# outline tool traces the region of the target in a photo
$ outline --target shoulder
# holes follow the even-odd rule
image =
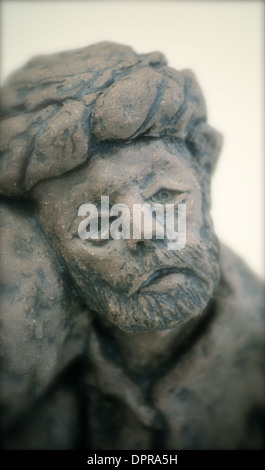
[[[248,307],[250,301],[252,306],[259,308],[263,306],[263,301],[262,294],[264,291],[264,283],[247,265],[244,260],[243,260],[229,248],[226,245],[222,244],[220,250],[220,263],[221,277],[230,288],[231,293],[236,297],[239,302],[240,308]]]
[[[55,255],[29,212],[19,210],[10,204],[1,203],[0,208],[1,232],[2,236],[1,249],[1,348],[2,364],[0,378],[1,402],[4,410],[3,423],[11,423],[22,412],[32,405],[35,401],[50,385],[63,368],[75,357],[81,354],[86,340],[86,333],[88,329],[88,314],[80,306],[66,284]]]
[[[154,398],[158,408],[167,416],[170,428],[168,445],[186,449],[250,449],[261,448],[264,442],[263,428],[264,398],[264,336],[262,284],[241,259],[226,247],[221,247],[221,279],[206,321],[202,320],[201,328],[193,337],[179,356],[175,366],[161,379],[154,392]]]
[[[213,323],[212,330],[213,334],[227,345],[230,343],[230,350],[237,354],[241,351],[250,359],[256,353],[258,348],[262,346],[264,339],[264,283],[253,273],[242,259],[226,246],[222,245],[220,255],[220,262],[221,280],[215,296],[216,319]]]

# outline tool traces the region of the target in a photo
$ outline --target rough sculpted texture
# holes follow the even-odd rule
[[[1,367],[0,376],[1,432],[4,449],[263,449],[264,390],[263,337],[263,288],[260,282],[237,256],[217,241],[210,215],[210,179],[220,152],[222,139],[219,133],[208,125],[205,101],[194,74],[188,70],[178,71],[169,67],[162,53],[137,54],[128,46],[105,42],[81,49],[34,58],[9,78],[1,90],[0,150],[1,297]],[[134,204],[186,206],[186,243],[182,250],[168,250],[168,231],[163,239],[155,236],[155,217],[151,224],[149,236],[142,232],[140,237],[103,237],[104,211],[101,205],[101,196],[108,196],[110,205],[120,204],[132,213]],[[80,222],[79,207],[87,202],[95,205],[100,214],[99,239],[83,239],[78,235]]]
[[[164,56],[158,53],[143,55],[136,55],[131,48],[108,43],[102,43],[76,51],[33,59],[21,70],[13,74],[2,91],[1,100],[4,118],[1,124],[1,180],[2,193],[17,196],[29,191],[36,183],[45,179],[57,176],[77,167],[89,159],[93,142],[115,140],[131,140],[139,136],[152,137],[173,136],[177,139],[186,141],[195,148],[197,158],[202,158],[207,153],[211,152],[211,165],[213,166],[220,147],[220,136],[206,124],[206,113],[204,100],[193,73],[189,71],[177,71],[167,66]],[[196,122],[196,136],[194,133]]]

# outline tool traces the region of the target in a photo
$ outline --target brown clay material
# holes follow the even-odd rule
[[[157,52],[139,55],[127,46],[105,42],[77,50],[35,58],[11,76],[1,90],[1,156],[0,160],[1,226],[1,356],[0,393],[2,412],[1,427],[3,447],[7,449],[257,449],[263,448],[264,378],[262,321],[263,303],[261,283],[242,261],[226,247],[220,245],[214,232],[210,214],[210,179],[220,151],[222,139],[219,133],[208,125],[204,98],[194,75],[190,70],[178,71],[167,66],[164,56]],[[167,237],[158,239],[154,234],[155,218],[151,225],[151,235],[133,238],[133,204],[186,206],[186,244],[181,250],[169,250]],[[102,231],[98,239],[80,239],[80,206],[89,203],[98,209],[101,219],[98,229],[103,231],[102,197],[108,196],[110,206],[121,203],[129,213],[130,237],[104,238]]]

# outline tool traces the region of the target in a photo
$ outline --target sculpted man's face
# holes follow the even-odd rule
[[[146,141],[139,141],[132,144],[95,153],[89,163],[84,167],[60,178],[41,183],[36,188],[34,194],[39,203],[39,218],[41,225],[64,260],[75,282],[82,297],[90,307],[125,331],[142,331],[171,328],[199,314],[204,310],[216,287],[218,280],[218,243],[212,230],[209,216],[203,212],[201,186],[191,163],[191,157],[184,145],[173,145],[157,139]],[[93,203],[100,209],[101,196],[109,196],[110,207],[119,203],[126,204],[133,214],[133,204],[155,203],[166,204],[186,204],[186,245],[181,251],[168,251],[168,238],[160,239],[148,239],[126,239],[114,239],[82,240],[78,234],[78,227],[82,219],[78,214],[79,206],[86,203]]]

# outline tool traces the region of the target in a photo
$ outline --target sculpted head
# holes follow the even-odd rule
[[[137,55],[131,48],[111,43],[102,43],[79,50],[34,59],[11,77],[3,91],[4,118],[1,127],[3,156],[1,160],[3,179],[1,183],[2,193],[8,197],[34,200],[38,220],[43,231],[63,261],[83,301],[92,309],[125,331],[146,331],[172,328],[202,313],[213,295],[219,280],[218,257],[218,242],[213,230],[210,215],[210,179],[220,148],[220,135],[207,124],[204,99],[194,76],[190,71],[177,71],[168,67],[163,56],[159,53]],[[81,239],[78,234],[78,227],[82,218],[78,213],[81,204],[91,203],[100,209],[101,196],[108,196],[110,205],[125,204],[132,215],[134,204],[186,204],[186,246],[179,251],[169,250],[167,237],[158,240],[152,232],[148,239],[142,237],[118,238]]]

